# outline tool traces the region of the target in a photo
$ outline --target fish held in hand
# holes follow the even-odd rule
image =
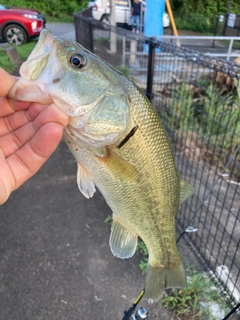
[[[179,177],[176,169],[166,133],[157,114],[149,101],[132,81],[125,77],[105,62],[74,41],[68,41],[53,36],[49,30],[42,30],[38,43],[20,70],[21,77],[9,94],[16,99],[28,101],[38,101],[44,103],[53,102],[69,116],[69,123],[64,132],[64,139],[77,161],[78,166],[77,177],[78,187],[85,197],[89,198],[93,196],[95,191],[95,186],[99,189],[113,212],[113,220],[110,238],[110,247],[114,256],[121,258],[129,258],[135,253],[139,236],[143,240],[147,247],[149,253],[148,268],[145,288],[147,297],[157,300],[161,295],[165,287],[183,287],[186,283],[185,271],[176,244],[176,232],[175,219],[180,203],[193,193],[193,188]]]

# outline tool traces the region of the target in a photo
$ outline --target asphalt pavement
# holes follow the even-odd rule
[[[56,152],[36,175],[11,195],[10,199],[0,207],[0,302],[0,320],[43,320],[112,319],[121,319],[123,315],[123,310],[129,307],[144,285],[144,279],[138,267],[139,257],[126,260],[117,259],[111,254],[108,242],[111,227],[103,221],[112,213],[99,192],[90,200],[85,199],[79,192],[76,182],[76,162],[64,142],[61,142]]]

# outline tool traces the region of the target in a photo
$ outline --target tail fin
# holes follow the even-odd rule
[[[162,297],[163,290],[166,288],[178,288],[185,287],[186,285],[186,276],[184,268],[182,262],[180,261],[178,266],[174,268],[169,268],[163,267],[165,268],[159,267],[152,267],[150,264],[148,267],[146,282],[146,287],[145,289],[146,295],[149,299],[158,300]]]

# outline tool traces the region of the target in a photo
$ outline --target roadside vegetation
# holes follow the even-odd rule
[[[183,320],[191,319],[200,320],[218,320],[226,315],[227,311],[227,307],[219,292],[218,291],[214,281],[208,277],[206,273],[202,272],[198,272],[191,266],[186,269],[188,279],[186,287],[180,290],[174,289],[169,289],[164,293],[163,297],[160,302],[163,306],[173,311],[173,315],[172,319]]]
[[[20,64],[27,59],[27,58],[35,46],[37,42],[37,40],[32,40],[27,43],[23,45],[19,46],[16,46],[16,49],[18,53],[20,60],[19,62]],[[15,69],[19,67],[20,66],[11,62],[10,62],[9,58],[6,52],[3,48],[0,47],[0,67],[7,71],[7,72],[12,73]]]
[[[37,43],[37,40],[33,40],[29,41],[29,42],[25,44],[20,46],[16,46],[16,48],[18,52],[21,62],[22,61],[26,60],[33,49]]]
[[[10,61],[6,52],[7,51],[4,51],[0,46],[0,67],[7,71],[7,72],[12,73],[12,72],[16,66],[10,62]]]
[[[48,19],[51,18],[58,18],[65,19],[65,23],[70,16],[72,20],[72,14],[79,11],[83,8],[88,6],[88,0],[73,0],[69,1],[45,0],[40,1],[38,0],[3,0],[0,2],[4,5],[9,6],[14,6],[28,8],[32,8],[36,9],[40,11],[45,15],[47,16],[47,20],[51,21]]]
[[[229,155],[234,153],[238,149],[240,138],[240,87],[234,81],[230,82],[229,77],[221,72],[214,72],[211,76],[201,78],[196,81],[196,86],[186,83],[182,83],[177,86],[172,94],[172,98],[169,103],[172,112],[166,117],[170,127],[174,129],[184,141],[188,144],[190,149],[193,148],[197,149],[202,158],[220,170],[223,170]],[[240,174],[233,162],[226,171],[235,181],[240,181]],[[240,153],[236,154],[236,160],[240,162]],[[218,83],[221,89],[218,87]]]
[[[212,16],[220,14],[226,14],[227,9],[229,1],[227,0],[190,0],[186,1],[176,0],[170,0],[172,8],[172,9],[175,13],[182,14],[189,14],[207,16]],[[240,5],[239,0],[234,0],[232,1],[231,2],[231,13],[239,14],[240,10]]]
[[[13,6],[34,8],[39,10],[48,16],[61,18],[70,15],[74,12],[80,11],[83,8],[88,6],[88,0],[73,0],[69,1],[45,0],[40,1],[36,0],[2,0],[1,3],[8,6]],[[207,16],[213,16],[219,14],[225,14],[227,10],[229,0],[207,0],[209,1],[201,0],[187,0],[189,1],[170,0],[173,12],[179,14],[189,14]],[[239,0],[232,0],[231,3],[231,13],[239,14],[240,8]]]

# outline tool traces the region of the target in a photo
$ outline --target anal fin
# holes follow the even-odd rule
[[[110,247],[113,254],[115,256],[123,259],[132,257],[135,252],[137,247],[138,238],[139,237],[131,232],[126,228],[118,221],[114,219],[113,220],[110,238]]]
[[[79,163],[78,162],[77,178],[77,182],[79,189],[86,198],[88,198],[92,197],[95,192],[96,191],[94,182],[93,182],[92,178],[85,168]]]

